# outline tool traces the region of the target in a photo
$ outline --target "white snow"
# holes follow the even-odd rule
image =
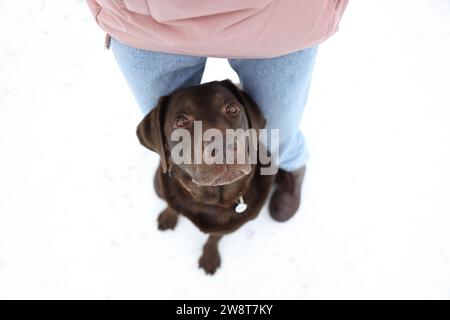
[[[272,221],[264,208],[259,218],[221,241],[222,266],[214,277],[207,276],[196,266],[205,237],[187,220],[182,218],[174,232],[158,232],[155,219],[165,204],[154,195],[152,179],[158,160],[157,156],[140,146],[134,129],[142,116],[110,52],[103,49],[103,33],[96,25],[83,0],[1,1],[0,7],[0,298],[113,298],[203,299],[226,298],[324,299],[371,298],[450,298],[450,19],[450,1],[382,0],[351,1],[341,24],[341,31],[321,46],[309,101],[302,123],[312,154],[305,181],[301,211],[290,221],[282,224]],[[227,78],[237,79],[224,60],[210,59],[203,81]]]

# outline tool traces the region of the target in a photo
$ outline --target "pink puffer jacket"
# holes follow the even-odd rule
[[[340,19],[349,0],[86,0],[100,27],[115,38],[134,47],[156,51],[201,56],[236,58],[265,58],[278,56],[319,44],[337,31]]]

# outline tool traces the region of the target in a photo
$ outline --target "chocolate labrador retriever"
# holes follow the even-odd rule
[[[268,175],[261,174],[261,169],[269,164],[263,165],[259,158],[253,163],[197,163],[193,160],[195,151],[187,152],[190,163],[175,163],[173,153],[179,141],[172,141],[172,135],[176,129],[184,129],[192,136],[191,147],[197,144],[199,137],[195,138],[195,122],[201,121],[202,130],[214,128],[225,136],[227,129],[262,129],[265,125],[265,121],[256,104],[247,93],[239,89],[229,79],[181,89],[159,99],[158,103],[137,127],[137,135],[141,144],[149,149],[158,153],[160,157],[160,163],[155,176],[154,185],[157,195],[167,202],[167,208],[158,215],[158,226],[160,230],[174,229],[180,214],[188,218],[202,231],[210,235],[203,248],[203,253],[199,260],[199,267],[203,268],[207,274],[213,274],[220,265],[220,257],[217,244],[223,235],[234,231],[248,221],[256,218],[268,197],[274,178],[274,174]],[[235,144],[231,151],[235,155],[240,150],[246,152],[249,148],[239,149]],[[205,150],[210,142],[201,141],[201,145]]]

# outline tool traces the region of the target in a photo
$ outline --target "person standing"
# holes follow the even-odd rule
[[[230,65],[238,74],[242,88],[248,92],[259,106],[267,122],[267,129],[279,129],[279,170],[275,179],[276,187],[269,204],[269,212],[275,221],[286,221],[296,213],[300,204],[302,183],[309,154],[299,124],[306,103],[319,44],[323,42],[337,31],[340,20],[349,0],[226,0],[220,1],[174,0],[86,0],[98,24],[111,37],[109,43],[119,66],[143,113],[147,114],[156,104],[159,97],[168,94],[176,89],[200,84],[207,57],[227,58]]]

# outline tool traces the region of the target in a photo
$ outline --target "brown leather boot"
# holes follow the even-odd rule
[[[272,218],[277,221],[282,222],[286,221],[294,215],[299,208],[301,196],[301,189],[305,171],[305,165],[299,169],[293,172],[289,172],[279,169],[275,179],[277,186],[270,200],[269,207],[269,211]]]

